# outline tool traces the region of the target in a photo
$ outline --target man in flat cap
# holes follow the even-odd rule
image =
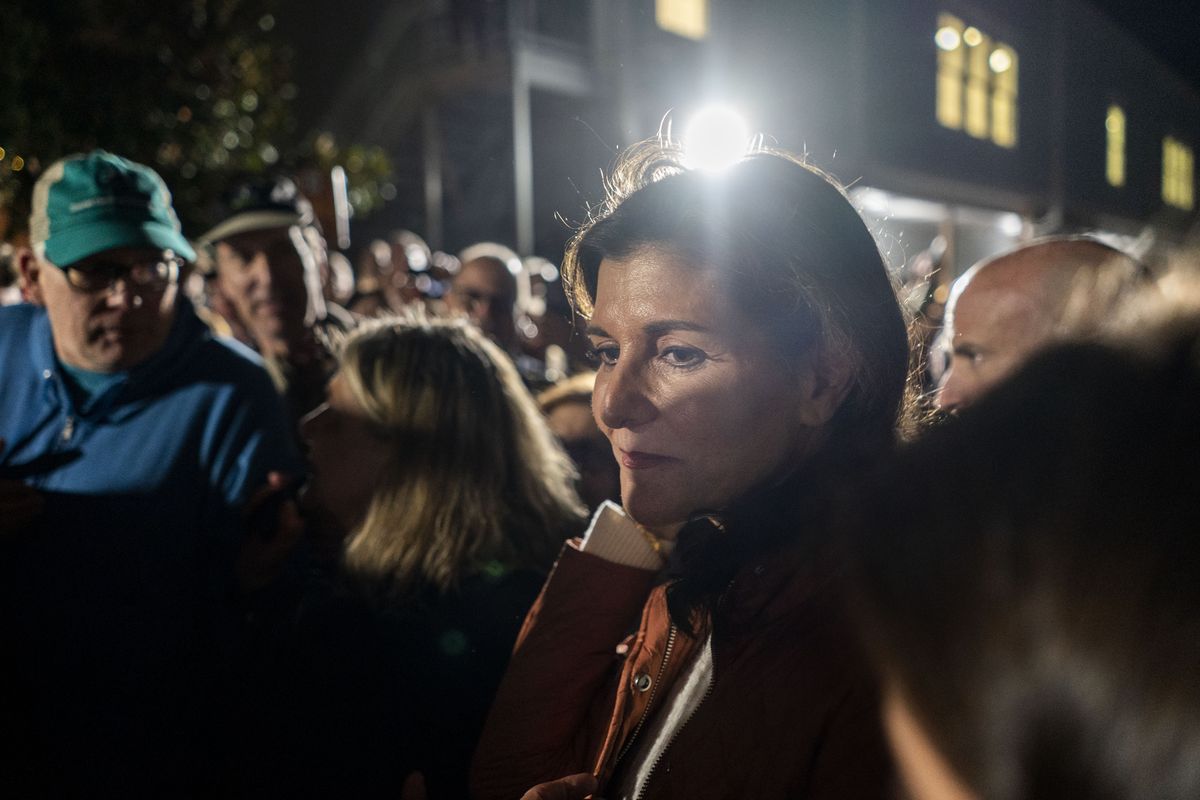
[[[234,336],[261,354],[295,421],[324,401],[325,384],[334,365],[327,346],[328,333],[350,326],[350,314],[323,299],[320,272],[327,250],[311,205],[289,177],[252,178],[236,184],[225,194],[225,219],[199,238],[202,244],[211,249],[212,259],[208,288],[212,308]]]

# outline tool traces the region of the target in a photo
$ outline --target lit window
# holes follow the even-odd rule
[[[975,26],[968,26],[952,15],[943,13],[938,15],[938,28],[934,37],[938,52],[936,115],[939,124],[950,129],[963,130],[975,138],[990,139],[999,146],[1012,149],[1017,143],[1018,58],[1015,49],[994,40]]]
[[[656,0],[655,16],[657,25],[664,30],[684,37],[696,40],[704,39],[708,32],[708,0]]]
[[[1163,163],[1162,196],[1166,203],[1183,210],[1192,210],[1194,203],[1194,163],[1192,149],[1169,135],[1163,139]]]
[[[993,77],[991,132],[992,139],[996,144],[1006,148],[1014,148],[1017,142],[1018,57],[1013,49],[1003,44],[997,44],[989,55],[988,64]]]
[[[1123,110],[1119,106],[1113,105],[1108,108],[1105,125],[1106,131],[1106,179],[1111,186],[1118,187],[1125,186],[1125,154],[1126,120]]]
[[[934,39],[938,47],[938,65],[936,114],[939,123],[945,127],[956,130],[962,128],[963,120],[963,82],[964,48],[962,44],[963,24],[960,20],[948,14],[941,14],[938,19],[939,27]]]
[[[974,138],[987,138],[989,133],[989,118],[988,109],[990,74],[988,63],[991,40],[973,27],[964,32],[964,41],[967,45],[966,112],[965,131]]]

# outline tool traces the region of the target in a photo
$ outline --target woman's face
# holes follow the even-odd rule
[[[668,250],[643,248],[627,259],[601,262],[589,338],[599,360],[592,410],[619,463],[623,503],[632,517],[645,526],[663,531],[687,520],[694,512],[719,510],[751,488],[767,480],[806,453],[810,431],[798,419],[798,374],[774,353],[752,320],[740,313],[712,269],[690,264]]]
[[[310,480],[303,497],[302,506],[320,531],[344,536],[362,523],[378,483],[378,477],[384,473],[391,451],[389,441],[378,433],[351,392],[340,371],[331,381],[327,390],[327,401],[305,417],[301,424],[301,431],[309,449]]]

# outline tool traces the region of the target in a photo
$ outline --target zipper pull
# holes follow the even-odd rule
[[[73,416],[68,415],[61,433],[61,440],[64,442],[68,442],[71,438],[73,434],[74,424],[74,420]]]

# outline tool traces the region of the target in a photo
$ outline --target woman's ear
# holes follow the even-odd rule
[[[855,371],[853,360],[847,355],[830,346],[819,346],[812,348],[797,372],[798,392],[799,401],[796,407],[799,423],[810,428],[821,428],[831,420],[849,392]]]

